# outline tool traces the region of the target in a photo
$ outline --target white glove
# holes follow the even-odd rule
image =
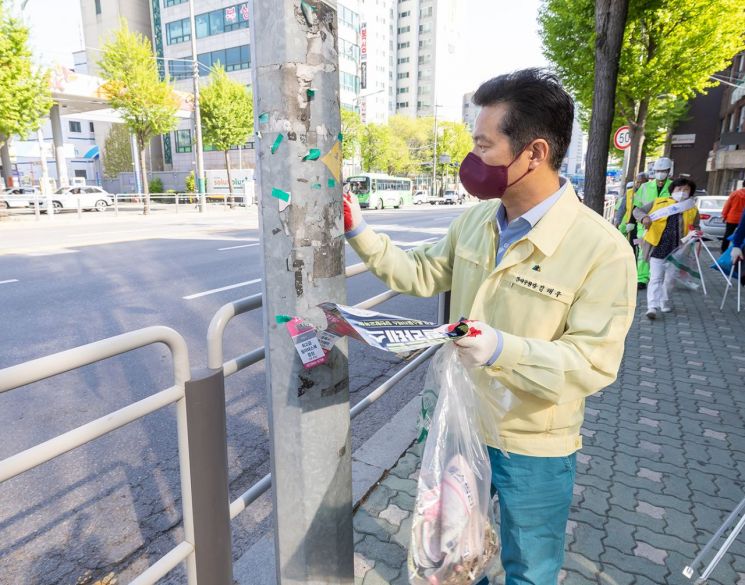
[[[734,264],[743,260],[743,250],[737,247],[733,247],[731,250],[731,259],[733,264]]]
[[[485,365],[492,357],[497,348],[499,341],[499,337],[495,329],[485,323],[478,321],[468,321],[469,331],[465,336],[458,338],[454,341],[460,359],[466,367],[479,367]]]

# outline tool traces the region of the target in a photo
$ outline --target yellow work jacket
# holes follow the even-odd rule
[[[348,242],[370,269],[394,291],[425,297],[451,290],[450,322],[462,316],[486,322],[503,333],[504,347],[494,364],[474,371],[478,394],[483,404],[478,415],[487,445],[520,454],[536,456],[566,456],[581,448],[580,428],[583,421],[585,398],[614,382],[623,355],[625,338],[632,321],[636,302],[636,268],[633,252],[619,232],[599,215],[579,202],[570,185],[534,228],[507,249],[498,268],[494,266],[499,237],[496,222],[499,200],[486,201],[467,210],[450,225],[447,235],[438,242],[403,251],[392,244],[390,238],[367,228]],[[519,402],[496,428],[501,397],[491,380],[496,380],[514,393]]]
[[[667,218],[663,217],[651,223],[644,236],[643,240],[654,246],[658,245],[667,224]],[[680,237],[685,236],[693,227],[697,227],[699,223],[698,217],[699,213],[696,206],[682,213],[683,222],[679,225]],[[673,198],[661,198],[655,200],[648,213],[650,215],[660,209],[677,203]]]

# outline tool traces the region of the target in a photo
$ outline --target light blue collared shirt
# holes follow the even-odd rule
[[[560,188],[551,196],[508,223],[504,205],[500,205],[496,214],[496,221],[500,236],[496,255],[495,266],[498,266],[507,250],[512,244],[522,239],[538,223],[565,192],[568,180],[560,176]],[[503,335],[499,330],[495,330],[497,337],[497,346],[493,355],[487,362],[486,366],[491,366],[499,357],[503,349]]]
[[[496,255],[496,259],[495,266],[499,265],[505,253],[510,246],[524,237],[545,215],[549,210],[563,194],[566,189],[567,179],[560,177],[560,187],[556,192],[546,199],[533,207],[517,218],[514,219],[508,223],[506,215],[506,211],[503,205],[499,207],[496,214],[497,226],[500,236],[499,246]]]

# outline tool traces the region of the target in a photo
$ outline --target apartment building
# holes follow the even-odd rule
[[[152,40],[161,76],[172,81],[177,90],[191,92],[193,87],[191,42],[192,36],[188,0],[81,0],[86,44],[89,48],[89,64],[100,58],[95,53],[110,33],[118,27],[120,18],[127,20],[131,29],[142,33]],[[233,0],[195,0],[195,30],[199,71],[202,85],[208,83],[211,66],[221,63],[231,78],[247,86],[251,85],[250,3]],[[344,108],[358,108],[361,81],[360,76],[360,0],[345,0],[337,5],[339,26],[340,102]],[[157,142],[162,145],[163,170],[187,172],[195,168],[195,142],[193,120],[181,120],[177,129],[165,135]],[[254,143],[249,139],[244,145],[236,146],[231,152],[231,165],[235,168],[253,168],[255,164]],[[224,154],[213,150],[210,145],[204,145],[205,169],[224,169]],[[90,72],[96,73],[95,66]]]
[[[455,0],[397,0],[396,53],[396,97],[395,112],[410,116],[432,116],[438,107],[438,117],[453,120],[461,120],[463,95],[458,83],[458,51],[461,46],[461,29],[463,5]]]

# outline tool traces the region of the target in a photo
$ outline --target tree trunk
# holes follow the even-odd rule
[[[230,207],[233,208],[235,207],[234,198],[234,192],[231,173],[231,167],[230,163],[229,148],[224,151],[228,184],[229,188],[229,193],[228,202]]]
[[[629,163],[624,183],[633,182],[639,171],[645,139],[645,129],[649,108],[649,100],[645,99],[640,102],[636,118],[630,125],[631,141]]]
[[[2,166],[2,176],[6,187],[12,186],[10,180],[12,176],[12,165],[9,152],[9,148],[10,140],[3,135],[0,135],[0,154]]]
[[[138,149],[139,151],[143,190],[144,194],[143,211],[143,215],[149,215],[150,211],[150,201],[149,184],[147,174],[145,147],[145,139],[138,136]]]
[[[616,91],[620,54],[628,9],[628,0],[595,0],[595,23],[596,31],[594,92],[587,153],[586,158],[585,191],[584,203],[602,215],[605,199],[606,175],[611,128],[614,116]]]

